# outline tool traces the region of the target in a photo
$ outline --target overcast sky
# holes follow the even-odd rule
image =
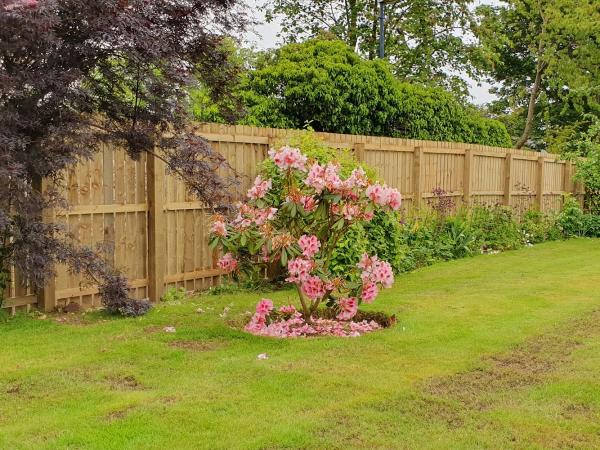
[[[258,6],[264,4],[265,0],[246,0],[247,3],[255,13],[255,19],[261,23],[255,29],[255,33],[249,33],[247,38],[248,43],[259,49],[266,49],[275,47],[280,43],[277,37],[279,30],[279,24],[275,22],[268,24],[264,21],[264,17],[258,9]],[[472,100],[475,104],[484,104],[494,99],[493,95],[489,93],[490,84],[485,83],[481,86],[477,86],[475,82],[469,81]],[[498,4],[499,0],[478,0],[476,4]]]

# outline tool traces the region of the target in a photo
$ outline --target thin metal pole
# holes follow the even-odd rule
[[[379,20],[380,24],[379,37],[379,58],[384,58],[385,30],[385,5],[384,0],[379,0],[380,12]]]

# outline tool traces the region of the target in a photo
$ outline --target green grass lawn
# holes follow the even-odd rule
[[[96,312],[61,323],[53,315],[44,320],[21,316],[0,324],[0,449],[64,448],[83,449],[309,448],[313,449],[386,448],[600,448],[600,240],[581,240],[544,244],[523,250],[444,263],[397,277],[394,289],[385,290],[370,308],[398,315],[396,327],[357,338],[327,338],[283,340],[256,337],[231,328],[226,322],[253,308],[260,294],[203,296],[179,305],[161,305],[147,316],[137,319],[113,319]],[[285,291],[268,295],[281,305],[294,293]],[[176,333],[164,333],[163,326],[176,326]],[[257,360],[257,354],[267,352],[269,360]],[[227,319],[219,317],[228,305]]]

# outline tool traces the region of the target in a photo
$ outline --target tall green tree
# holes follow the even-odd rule
[[[472,8],[473,0],[386,0],[386,27],[385,38],[386,58],[392,63],[395,75],[403,80],[443,86],[465,95],[467,91],[467,86],[461,74],[466,73],[476,78],[478,72],[472,62],[480,58],[480,51],[474,40],[469,38],[473,24]],[[281,37],[287,42],[296,42],[320,35],[324,32],[332,34],[370,59],[376,58],[379,35],[378,24],[379,9],[377,0],[275,0],[267,2],[263,8],[268,22],[279,19],[282,26]]]
[[[506,0],[499,6],[483,6],[476,9],[480,20],[476,33],[488,57],[491,79],[501,86],[495,90],[500,99],[495,106],[496,110],[511,114],[512,125],[522,127],[515,143],[516,148],[527,146],[546,147],[553,137],[561,133],[564,127],[572,127],[584,113],[600,113],[600,3],[596,0]]]

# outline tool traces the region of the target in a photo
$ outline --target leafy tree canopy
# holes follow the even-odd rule
[[[476,10],[480,20],[476,33],[489,60],[491,79],[501,85],[496,91],[500,98],[493,106],[496,113],[509,113],[509,122],[515,136],[516,147],[527,145],[531,147],[546,148],[565,132],[564,126],[576,130],[578,123],[585,113],[600,113],[600,9],[596,0],[506,0],[499,6],[482,6]]]
[[[477,77],[477,65],[472,64],[483,56],[470,30],[473,24],[472,0],[450,0],[446,1],[432,0],[396,0],[386,2],[386,16],[385,47],[386,58],[391,62],[394,74],[402,80],[445,87],[466,98],[467,86],[460,72]],[[371,59],[377,55],[379,32],[379,0],[273,0],[265,3],[264,8],[268,22],[278,18],[282,24],[281,36],[287,43],[300,41],[318,36],[325,32],[332,34]]]
[[[166,162],[169,169],[183,177],[199,198],[211,204],[222,200],[228,183],[215,175],[215,169],[224,163],[223,158],[211,150],[206,141],[188,132],[187,86],[198,77],[208,86],[215,97],[225,95],[231,75],[227,52],[221,46],[224,34],[242,30],[245,19],[233,0],[146,1],[141,0],[0,0],[0,274],[4,282],[13,264],[38,287],[52,274],[55,262],[67,262],[77,272],[96,273],[104,299],[118,311],[136,311],[123,305],[127,300],[127,283],[99,260],[93,251],[76,247],[58,225],[41,221],[43,209],[61,201],[57,193],[64,169],[82,159],[91,158],[103,143],[110,142],[124,147],[133,159],[143,152],[152,153]],[[42,177],[54,184],[43,194],[38,189]]]
[[[504,126],[496,121],[484,118],[475,110],[464,106],[451,94],[441,89],[403,83],[395,79],[388,63],[381,60],[364,60],[342,41],[311,40],[301,44],[289,44],[264,57],[255,70],[250,71],[239,90],[248,112],[242,123],[254,125],[287,128],[302,128],[309,125],[317,131],[390,136],[430,140],[442,140],[503,146],[510,145],[510,139]]]

